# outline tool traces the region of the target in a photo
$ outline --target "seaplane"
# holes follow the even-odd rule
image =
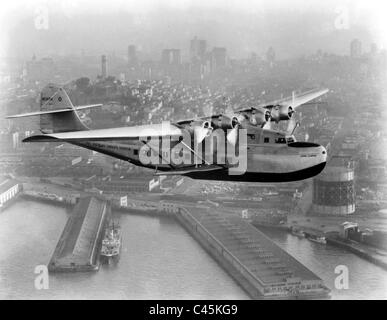
[[[303,180],[317,175],[324,169],[327,159],[327,151],[324,146],[311,142],[297,141],[294,135],[295,125],[292,132],[271,129],[270,123],[292,120],[298,107],[308,104],[327,93],[329,89],[315,89],[268,103],[255,105],[245,109],[172,122],[102,129],[91,129],[81,120],[80,111],[101,106],[101,104],[74,106],[62,85],[49,84],[40,92],[40,111],[8,116],[7,118],[40,117],[40,133],[25,138],[22,142],[50,142],[69,143],[85,148],[140,166],[153,169],[155,175],[183,175],[194,179],[245,182],[285,182]]]

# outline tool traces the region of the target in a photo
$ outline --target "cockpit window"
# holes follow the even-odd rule
[[[285,144],[286,142],[286,141],[284,137],[280,137],[275,139],[275,143]]]

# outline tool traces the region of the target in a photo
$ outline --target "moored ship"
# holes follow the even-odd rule
[[[105,235],[102,241],[101,254],[101,259],[109,264],[110,264],[111,260],[113,259],[118,261],[119,259],[120,252],[121,248],[121,230],[119,225],[113,223],[108,226],[105,231]]]
[[[292,235],[294,235],[301,238],[304,238],[305,236],[304,232],[301,230],[293,227],[291,230]]]
[[[316,242],[316,243],[325,244],[327,243],[326,240],[325,236],[320,236],[312,234],[310,234],[306,237],[311,241]]]

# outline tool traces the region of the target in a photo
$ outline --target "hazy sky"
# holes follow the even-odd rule
[[[284,58],[314,52],[318,49],[339,54],[348,54],[350,41],[356,37],[363,41],[363,50],[368,51],[370,42],[376,42],[379,47],[387,48],[386,34],[387,26],[385,15],[387,7],[382,0],[327,0],[281,0],[205,0],[92,0],[78,1],[52,0],[48,1],[30,0],[7,0],[1,4],[0,19],[0,32],[1,56],[14,56],[29,58],[34,53],[38,56],[73,53],[78,54],[83,50],[87,54],[115,53],[124,56],[128,44],[136,44],[146,57],[160,58],[162,48],[181,48],[183,55],[188,54],[189,41],[194,35],[207,40],[209,47],[218,46],[226,47],[230,57],[241,58],[246,57],[253,51],[262,56],[269,46],[275,47],[278,58]]]

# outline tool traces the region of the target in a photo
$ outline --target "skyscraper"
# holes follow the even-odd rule
[[[176,65],[180,65],[181,63],[181,53],[180,49],[171,49],[172,53],[172,64]]]
[[[211,60],[212,71],[215,71],[220,69],[221,68],[226,66],[226,48],[220,47],[214,47],[212,51],[212,55]]]
[[[199,40],[199,45],[198,52],[199,58],[203,61],[205,57],[206,53],[207,45],[206,40]]]
[[[138,61],[137,60],[136,46],[134,45],[129,45],[128,48],[128,65],[131,66],[136,66]]]
[[[356,39],[355,39],[351,41],[350,46],[350,56],[353,58],[357,58],[361,57],[362,51],[362,44],[360,40]]]
[[[106,78],[107,76],[107,59],[106,55],[102,55],[101,58],[101,66],[102,78]]]
[[[269,47],[269,49],[267,51],[266,56],[266,60],[270,63],[274,63],[276,56],[275,51],[273,47]]]
[[[194,61],[199,60],[203,62],[204,62],[206,54],[207,47],[207,43],[206,40],[204,40],[198,39],[195,35],[194,39],[191,40],[190,45],[190,57],[191,61]]]
[[[162,52],[162,54],[161,61],[163,65],[180,65],[181,63],[181,53],[180,49],[164,49]]]

